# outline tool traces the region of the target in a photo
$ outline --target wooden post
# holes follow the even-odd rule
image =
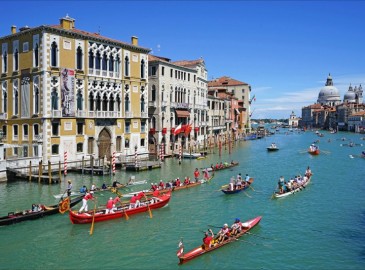
[[[41,180],[42,170],[42,161],[39,161],[38,170],[38,174],[39,174],[38,178],[38,182],[42,181]]]
[[[91,174],[94,175],[94,158],[95,157],[91,156]]]
[[[59,180],[61,184],[62,174],[61,165],[61,161],[59,161]]]
[[[48,159],[48,172],[49,180],[49,184],[51,184],[52,180],[51,164],[51,163]]]
[[[84,162],[85,164],[84,155],[82,158],[82,166],[81,164],[82,168],[82,176],[84,173]]]
[[[32,163],[30,160],[29,165],[29,181],[31,181],[32,169]]]

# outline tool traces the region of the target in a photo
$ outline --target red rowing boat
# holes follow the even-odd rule
[[[168,204],[171,197],[171,191],[161,195],[157,197],[158,201],[156,203],[156,198],[152,203],[151,198],[144,202],[140,207],[134,208],[129,209],[129,204],[118,207],[114,212],[115,213],[110,213],[106,214],[106,209],[96,210],[95,215],[93,210],[83,213],[78,213],[78,211],[69,211],[69,215],[70,219],[73,224],[79,224],[92,223],[94,216],[94,222],[98,222],[105,221],[118,218],[122,218],[125,214],[129,215],[133,215],[138,213],[145,212],[149,211],[149,209],[155,209],[163,207]]]
[[[317,149],[313,151],[312,152],[309,148],[308,152],[309,154],[314,155],[319,155],[320,154],[320,150],[318,149]]]
[[[179,264],[183,264],[195,258],[208,252],[212,251],[225,245],[229,243],[234,242],[240,237],[259,223],[262,217],[263,216],[259,216],[255,218],[247,221],[243,223],[244,227],[243,225],[242,231],[238,234],[234,236],[232,236],[220,243],[215,243],[212,247],[206,248],[204,248],[204,245],[195,248],[184,254],[181,246],[179,252],[178,256],[179,260]]]

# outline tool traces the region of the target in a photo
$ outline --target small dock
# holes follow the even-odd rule
[[[112,172],[110,172],[110,168],[105,166],[92,166],[94,167],[86,166],[88,167],[78,168],[77,168],[76,172],[84,174],[99,175],[108,175]]]
[[[31,181],[37,182],[45,184],[56,184],[61,182],[61,178],[58,176],[50,174],[44,174],[40,175],[30,174],[23,173],[17,169],[7,168],[7,177],[8,181],[16,181],[20,180]]]

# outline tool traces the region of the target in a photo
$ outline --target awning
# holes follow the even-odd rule
[[[187,118],[185,117],[190,117],[190,113],[189,111],[181,110],[175,110],[177,115],[177,117],[183,117]]]

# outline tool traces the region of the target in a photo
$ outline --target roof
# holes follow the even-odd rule
[[[351,115],[349,116],[364,116],[365,115],[365,111],[360,111],[355,113],[354,113]]]
[[[235,79],[233,79],[227,76],[223,76],[223,77],[218,78],[208,82],[208,87],[212,87],[227,86],[233,86],[244,85],[248,85],[247,83],[239,81]]]
[[[198,59],[196,60],[183,60],[171,62],[174,64],[179,66],[188,67],[192,67],[198,65],[205,62],[204,61],[203,59]]]

